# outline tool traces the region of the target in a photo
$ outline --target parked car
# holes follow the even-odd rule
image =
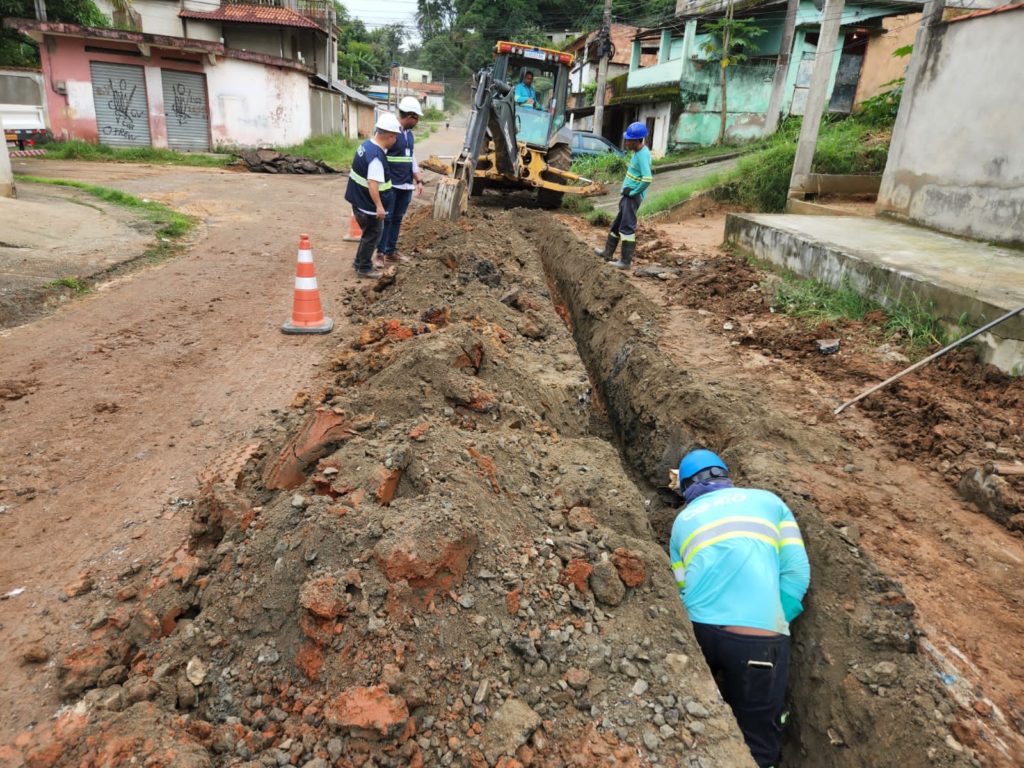
[[[621,156],[625,154],[621,148],[603,137],[587,131],[572,131],[571,150],[573,160],[585,156],[602,155],[612,153]]]

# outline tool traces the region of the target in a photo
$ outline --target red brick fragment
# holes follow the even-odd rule
[[[349,439],[357,433],[356,429],[357,425],[345,415],[336,413],[332,410],[321,407],[308,416],[302,427],[295,435],[281,450],[275,459],[268,465],[264,475],[264,485],[270,490],[292,489],[304,482],[306,469],[310,464],[323,456],[333,447]]]
[[[637,587],[646,580],[646,569],[645,562],[639,554],[621,547],[614,550],[612,559],[620,577],[627,587]]]
[[[361,731],[371,731],[382,737],[395,736],[403,730],[409,718],[407,703],[400,697],[391,695],[384,686],[348,688],[332,700],[325,706],[324,713],[327,723],[336,727],[357,729]]]
[[[578,592],[585,593],[589,590],[589,578],[593,570],[593,566],[585,560],[579,559],[574,559],[568,563],[562,572],[559,578],[559,583],[565,586],[571,584],[575,585]]]

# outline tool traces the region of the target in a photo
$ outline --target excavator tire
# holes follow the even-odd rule
[[[556,144],[548,150],[546,159],[549,166],[562,170],[569,170],[572,163],[571,150],[567,144]],[[537,199],[541,208],[548,209],[556,209],[560,207],[565,193],[542,188],[538,188],[537,193]]]
[[[432,212],[432,218],[436,220],[445,220],[454,221],[458,219],[464,211],[466,204],[466,185],[463,180],[450,177],[442,178],[435,193]]]

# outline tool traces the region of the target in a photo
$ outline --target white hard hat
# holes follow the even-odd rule
[[[402,128],[397,117],[393,114],[389,112],[383,112],[378,115],[375,127],[377,131],[384,131],[394,133],[402,133]]]
[[[412,96],[408,96],[401,99],[398,107],[401,112],[412,113],[422,116],[422,108],[418,100]]]

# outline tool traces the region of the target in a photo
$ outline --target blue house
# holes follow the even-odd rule
[[[652,136],[652,151],[657,155],[689,145],[711,145],[718,139],[721,111],[720,66],[710,59],[703,44],[712,40],[706,25],[725,14],[726,2],[692,3],[682,1],[676,9],[684,9],[662,26],[641,31],[633,40],[631,66],[624,82],[617,83],[609,104],[623,109],[622,122],[637,120],[647,123]],[[829,112],[850,113],[856,103],[872,93],[857,92],[862,78],[874,69],[893,70],[892,52],[899,45],[912,41],[920,20],[921,2],[853,2],[844,6],[839,43],[832,51]],[[743,141],[760,137],[765,133],[766,115],[780,53],[786,10],[785,0],[735,4],[734,17],[752,19],[764,32],[755,39],[756,49],[746,52],[747,60],[727,68],[727,140]],[[804,113],[823,12],[810,0],[800,2],[782,94],[780,113],[799,115]],[[641,66],[644,54],[657,53],[657,64]],[[893,78],[902,74],[899,62]]]

